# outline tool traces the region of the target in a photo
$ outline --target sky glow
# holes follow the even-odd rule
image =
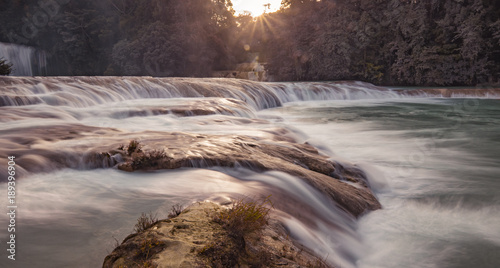
[[[278,10],[279,10],[281,4],[281,0],[232,0],[234,10],[236,11],[236,15],[242,14],[246,11],[252,12],[251,13],[253,17],[255,17],[260,15],[263,14],[265,9],[266,9],[266,12],[274,12]],[[268,3],[271,4],[270,9],[268,9],[263,6]]]

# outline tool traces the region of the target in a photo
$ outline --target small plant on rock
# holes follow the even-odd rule
[[[139,233],[143,232],[158,222],[157,214],[153,214],[150,212],[149,214],[143,213],[141,213],[141,215],[137,220],[137,222],[134,228],[135,233]]]
[[[263,202],[251,201],[242,199],[234,202],[231,208],[217,212],[214,217],[213,221],[220,224],[224,230],[213,242],[201,250],[199,254],[204,257],[210,267],[233,267],[242,261],[246,263],[251,264],[250,267],[263,267],[268,266],[271,262],[271,256],[266,252],[260,251],[249,255],[246,248],[246,238],[252,234],[258,234],[268,224],[269,212],[272,208],[272,204],[268,197]]]
[[[160,166],[160,165],[164,160],[168,158],[164,150],[153,150],[133,157],[132,162],[132,166],[135,170],[140,169],[144,169],[156,167]]]
[[[139,141],[135,140],[131,140],[127,148],[127,151],[128,155],[132,155],[132,153],[137,152],[141,152],[141,146]]]
[[[183,206],[179,204],[174,204],[172,207],[170,212],[168,216],[169,219],[174,218],[180,215],[183,211]]]
[[[140,267],[144,267],[153,268],[158,266],[152,262],[152,258],[155,254],[159,253],[165,246],[165,242],[161,241],[154,237],[150,238],[147,237],[139,243],[134,258],[139,261],[135,263]]]
[[[228,232],[228,234],[234,238],[240,238],[246,235],[263,229],[267,225],[269,212],[272,207],[272,204],[268,197],[263,202],[242,200],[237,200],[230,209],[224,210],[214,216],[214,221],[222,225],[224,229]],[[269,207],[265,205],[271,205]]]

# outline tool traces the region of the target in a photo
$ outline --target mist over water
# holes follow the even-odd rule
[[[39,172],[26,172],[18,186],[19,223],[18,258],[14,267],[98,267],[114,246],[115,238],[120,242],[131,232],[138,216],[143,212],[151,211],[164,219],[174,203],[188,204],[206,200],[222,201],[243,196],[262,197],[272,195],[276,214],[284,223],[291,236],[331,264],[342,267],[499,267],[500,261],[497,253],[500,248],[500,196],[499,192],[500,118],[499,100],[475,96],[465,99],[431,98],[425,94],[414,96],[357,82],[339,83],[255,83],[236,80],[214,79],[84,78],[7,78],[0,81],[5,90],[1,92],[0,142],[7,145],[2,154],[22,151],[33,153],[26,159],[48,164],[51,157],[42,150],[67,153],[71,169],[54,166]],[[242,167],[201,169],[189,168],[151,172],[125,173],[114,168],[96,169],[82,163],[81,152],[101,144],[112,144],[125,138],[147,139],[150,131],[220,135],[248,135],[260,140],[282,129],[287,129],[286,135],[301,143],[308,142],[333,159],[361,167],[369,177],[369,181],[384,209],[368,213],[358,220],[339,209],[326,196],[296,177],[277,171],[259,173]],[[92,127],[103,136],[74,139],[66,137],[41,137],[35,130],[52,129],[58,125],[69,128]],[[0,226],[6,226],[6,217],[0,217]],[[104,136],[114,128],[118,135]],[[6,207],[7,200],[1,198],[0,207]],[[0,237],[6,237],[6,231],[0,231]],[[2,252],[0,264],[7,258]]]
[[[415,99],[398,101],[371,101],[295,103],[270,111],[264,112],[285,118],[286,122],[301,130],[310,137],[320,142],[340,156],[353,161],[369,173],[375,183],[378,196],[383,206],[382,210],[371,212],[360,220],[358,230],[362,238],[362,254],[356,262],[357,267],[499,267],[500,257],[497,253],[500,249],[500,186],[498,158],[500,154],[500,143],[497,137],[500,132],[500,112],[498,100],[480,99]]]

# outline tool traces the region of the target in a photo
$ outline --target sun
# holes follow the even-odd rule
[[[244,14],[245,11],[250,12],[253,17],[257,17],[261,15],[265,12],[269,13],[279,10],[281,4],[281,0],[232,0],[234,10],[236,11],[236,15]],[[267,4],[271,4],[268,7]]]

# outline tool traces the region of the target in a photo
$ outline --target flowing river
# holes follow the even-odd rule
[[[0,255],[0,267],[100,267],[105,256],[132,231],[137,218],[143,211],[156,213],[164,219],[174,203],[188,205],[196,201],[211,200],[219,203],[230,198],[271,196],[276,208],[276,213],[294,239],[336,267],[500,267],[500,162],[500,91],[492,88],[466,89],[389,89],[358,82],[328,83],[263,83],[226,79],[56,77],[52,78],[0,77],[0,194],[0,208],[6,212],[0,219],[0,238],[4,249]],[[273,143],[268,136],[272,134],[312,145],[333,161],[361,168],[367,175],[369,184],[382,205],[382,209],[368,212],[357,218],[341,209],[323,193],[298,177],[278,171],[259,172],[243,161],[230,166],[208,164],[204,161],[173,170],[124,172],[113,166],[121,160],[88,159],[89,152],[124,140],[161,141],[161,133],[212,135],[223,137],[249,136],[256,141]],[[17,180],[16,189],[16,262],[7,258],[8,225],[7,210],[7,156],[16,155]]]

